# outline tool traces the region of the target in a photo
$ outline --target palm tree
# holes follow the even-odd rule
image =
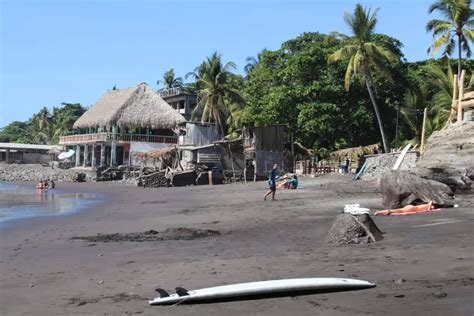
[[[200,65],[196,69],[193,75],[196,79],[197,98],[198,97],[196,108],[193,110],[192,119],[194,119],[197,113],[202,113],[201,122],[215,122],[219,127],[222,135],[226,135],[227,129],[226,121],[232,115],[231,108],[235,111],[234,105],[242,104],[242,98],[239,93],[230,86],[231,77],[235,75],[230,71],[237,67],[233,62],[222,63],[221,55],[215,52]]]
[[[466,52],[467,57],[471,57],[471,50],[469,46],[469,42],[474,42],[474,11],[471,7],[471,0],[438,0],[430,6],[428,11],[431,13],[437,11],[446,19],[442,20],[434,19],[429,21],[426,26],[426,30],[433,33],[434,40],[428,51],[434,55],[440,48],[444,46],[443,56],[451,56],[457,41],[458,59],[458,74],[461,74],[461,67],[462,51]]]
[[[244,68],[244,70],[247,75],[248,76],[253,69],[260,63],[262,56],[267,50],[265,47],[261,52],[257,54],[257,57],[250,56],[246,58],[246,62],[247,62]]]
[[[172,68],[165,72],[163,76],[163,80],[158,80],[157,83],[158,85],[162,84],[164,85],[163,89],[168,89],[177,87],[181,87],[183,84],[182,78],[180,77],[175,77],[174,69]]]
[[[426,79],[424,85],[428,92],[428,97],[431,101],[432,109],[440,116],[440,120],[445,121],[448,119],[452,103],[453,95],[453,79],[454,75],[449,59],[444,67],[435,64],[427,65],[424,70],[424,75]]]
[[[346,12],[344,16],[344,20],[351,30],[353,36],[347,39],[347,44],[329,56],[327,61],[330,63],[341,60],[349,60],[345,75],[345,88],[349,90],[352,75],[358,77],[362,83],[366,85],[377,119],[383,145],[385,152],[389,151],[388,143],[385,136],[382,119],[376,101],[373,89],[373,79],[372,72],[377,71],[387,76],[386,63],[396,62],[400,59],[396,55],[381,45],[374,42],[372,38],[377,20],[376,16],[378,9],[373,12],[369,9],[365,9],[361,4],[357,4],[353,14]]]

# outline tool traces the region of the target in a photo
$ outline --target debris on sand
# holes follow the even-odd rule
[[[382,240],[383,237],[381,232],[367,213],[359,216],[355,216],[345,213],[337,216],[326,238],[326,242],[338,244],[351,244],[368,243]]]
[[[73,240],[82,240],[90,242],[147,242],[152,241],[175,240],[190,240],[221,235],[220,231],[189,228],[179,227],[181,228],[171,228],[161,232],[154,230],[136,233],[127,233],[123,234],[119,233],[109,234],[98,234],[95,236],[82,236],[72,237]]]

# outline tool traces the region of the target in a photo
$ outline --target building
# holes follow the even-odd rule
[[[58,153],[64,148],[62,146],[52,145],[23,144],[23,143],[0,143],[0,161],[8,163],[48,163],[56,158]]]
[[[187,120],[191,120],[192,113],[196,106],[197,102],[197,95],[194,93],[189,93],[184,89],[180,87],[173,88],[165,89],[158,91],[161,98],[167,102],[170,106],[176,110]],[[199,121],[200,117],[199,115],[195,119]]]
[[[212,144],[215,141],[223,139],[222,135],[217,128],[216,124],[210,123],[190,122],[186,122],[180,126],[180,130],[179,143],[180,146],[200,146]]]
[[[158,93],[153,90],[143,83],[130,88],[108,91],[86,112],[74,123],[73,127],[75,131],[74,135],[60,137],[60,144],[75,150],[75,165],[85,167],[128,165],[131,152],[144,151],[163,148],[178,145],[178,125],[185,122],[185,118],[163,100]]]
[[[249,169],[253,171],[255,181],[259,178],[268,176],[268,173],[276,162],[279,166],[280,171],[288,172],[292,171],[293,163],[291,153],[285,154],[285,150],[284,146],[285,142],[285,125],[277,125],[275,126],[245,128],[243,130],[243,140],[244,138],[243,148],[245,160],[245,174],[246,176]]]

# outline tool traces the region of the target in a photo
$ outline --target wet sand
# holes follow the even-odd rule
[[[431,213],[392,217],[375,217],[375,222],[384,233],[385,239],[377,244],[338,246],[326,244],[324,240],[334,218],[345,204],[359,203],[372,209],[381,209],[381,195],[377,184],[364,182],[351,182],[349,176],[332,175],[309,179],[301,179],[302,190],[277,192],[278,202],[262,202],[266,183],[148,189],[105,183],[81,184],[61,184],[62,189],[73,192],[101,192],[103,199],[86,210],[72,215],[34,218],[19,221],[0,230],[0,315],[188,315],[356,315],[360,314],[387,315],[472,315],[474,311],[473,295],[474,291],[474,195],[459,197],[460,208]],[[296,277],[344,277],[357,278],[377,283],[377,288],[363,291],[213,304],[158,307],[148,306],[147,300],[155,296],[154,290],[157,286],[172,291],[177,285],[189,289],[242,282]],[[217,231],[221,233],[187,240],[118,241],[106,242],[71,239],[80,236],[94,236],[98,234],[131,234],[153,231],[160,232],[179,227]]]

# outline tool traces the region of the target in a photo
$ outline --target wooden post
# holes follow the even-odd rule
[[[462,70],[461,75],[459,81],[459,94],[458,101],[457,118],[457,122],[461,122],[463,119],[463,110],[461,104],[462,100],[464,96],[464,80],[466,72],[466,70]]]
[[[235,173],[234,162],[233,157],[230,145],[230,143],[228,143],[228,148],[230,156],[231,161],[231,165],[233,174],[234,184],[236,181]]]
[[[247,162],[244,158],[245,167],[244,165],[244,172],[243,170],[244,174],[244,183],[247,183],[247,176],[246,178],[247,172]]]
[[[254,163],[254,182],[256,182],[257,176],[257,152],[255,152],[255,156],[253,161]]]
[[[208,179],[209,185],[213,186],[211,185],[213,185],[212,172],[213,171],[208,171]]]
[[[452,105],[450,110],[450,114],[448,123],[452,123],[454,121],[455,115],[457,111],[457,105],[458,107],[456,100],[457,100],[458,88],[458,76],[459,75],[455,74],[453,80],[453,88]]]
[[[423,120],[421,137],[420,154],[421,155],[423,155],[425,147],[425,136],[426,130],[427,112],[427,108],[425,107],[424,109]]]
[[[9,161],[10,149],[6,149],[6,155],[5,160],[8,165]]]

